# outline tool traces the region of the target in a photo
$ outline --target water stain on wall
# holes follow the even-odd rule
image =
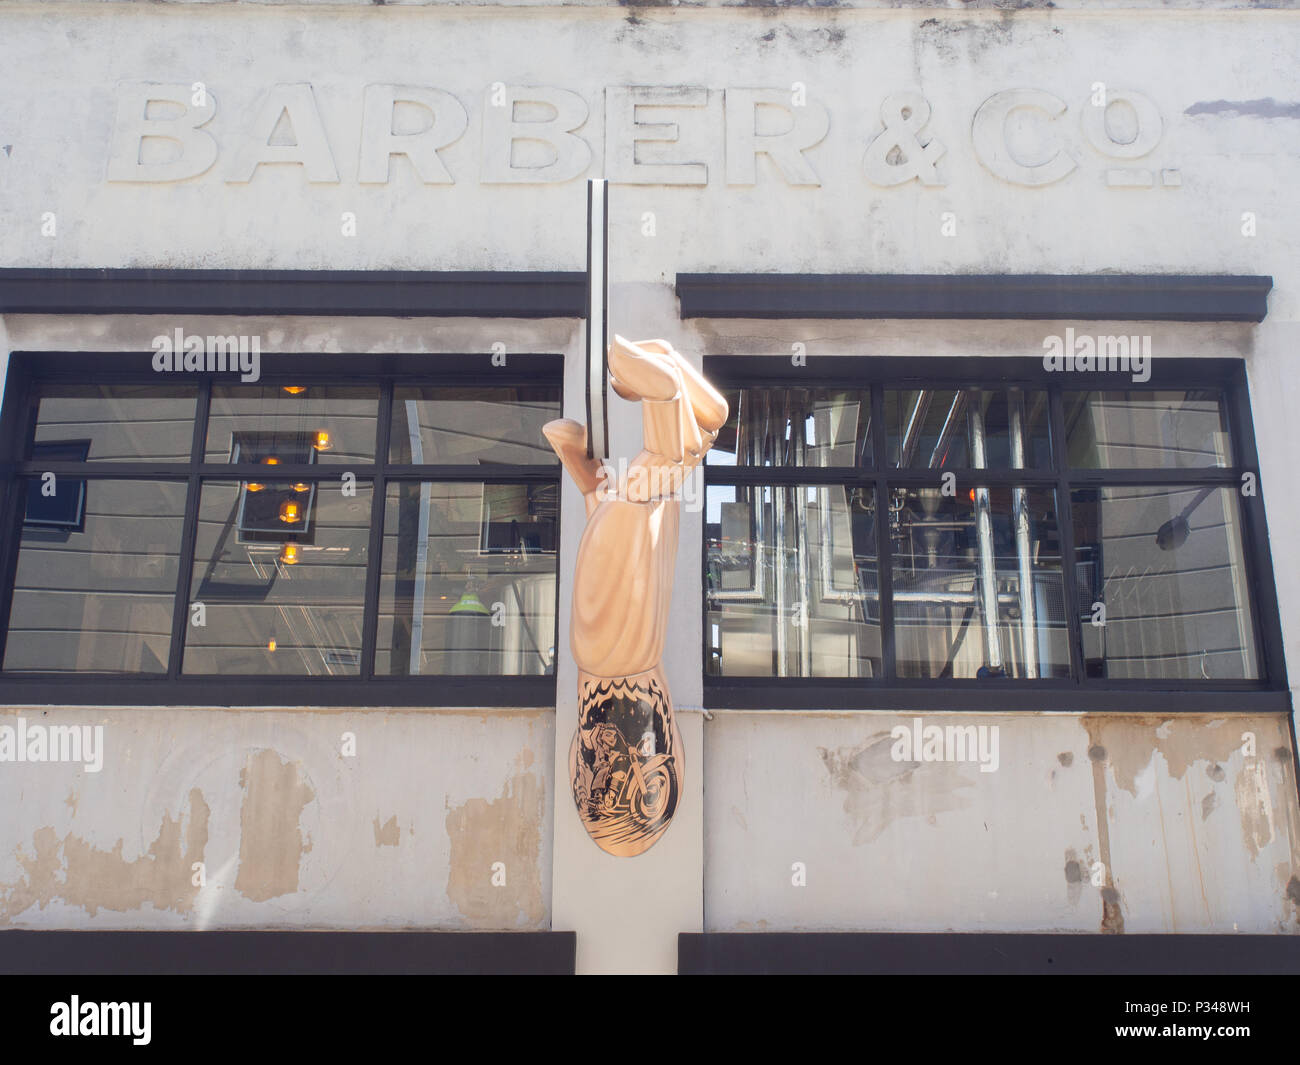
[[[144,854],[129,861],[123,857],[123,839],[119,839],[112,851],[104,850],[71,833],[60,839],[53,828],[45,825],[34,833],[30,856],[20,848],[17,857],[24,874],[18,881],[0,886],[0,919],[9,922],[33,906],[42,908],[55,900],[82,907],[93,917],[100,909],[123,911],[139,909],[149,902],[155,909],[192,910],[200,888],[193,883],[192,863],[202,861],[208,838],[210,808],[197,787],[188,794],[188,823],[182,811],[175,819],[163,814],[158,835]]]
[[[891,754],[893,740],[888,732],[872,735],[864,744],[836,749],[818,748],[818,752],[834,786],[845,793],[843,808],[852,826],[852,843],[856,846],[874,840],[895,820],[907,818],[927,818],[969,805],[969,800],[958,794],[959,789],[974,787],[966,772],[951,763],[894,761]]]
[[[315,799],[315,791],[303,776],[301,763],[283,760],[273,749],[262,749],[250,754],[240,774],[240,785],[244,792],[240,815],[239,867],[234,886],[244,896],[257,902],[298,891],[301,858],[311,849],[310,841],[304,838],[300,825],[301,816],[308,803]]]
[[[1253,859],[1258,857],[1261,850],[1272,841],[1274,834],[1274,812],[1270,796],[1265,767],[1262,759],[1247,759],[1247,764],[1238,776],[1234,786],[1237,807],[1241,819],[1243,840]]]
[[[543,780],[535,773],[521,772],[508,779],[499,798],[490,800],[475,797],[448,809],[445,823],[451,846],[446,895],[475,928],[506,928],[540,925],[546,918],[541,881],[542,824],[545,816]],[[504,877],[504,884],[493,884],[495,863],[503,865],[495,872],[498,880]]]
[[[1229,781],[1228,766],[1241,766],[1231,784],[1231,800],[1240,821],[1242,843],[1253,861],[1283,832],[1294,860],[1297,853],[1300,811],[1294,800],[1294,782],[1287,779],[1292,761],[1287,720],[1283,716],[1218,719],[1184,718],[1150,715],[1085,715],[1082,720],[1093,746],[1088,753],[1094,757],[1094,789],[1102,860],[1106,863],[1108,883],[1113,886],[1109,849],[1109,822],[1115,811],[1108,804],[1106,768],[1115,784],[1138,799],[1155,797],[1163,833],[1166,820],[1157,773],[1163,763],[1161,778],[1184,779],[1187,785],[1187,814],[1197,813],[1201,822],[1232,814],[1219,814],[1229,794],[1215,787]],[[1118,891],[1110,907],[1104,889],[1102,931],[1123,931]],[[1193,835],[1193,851],[1200,892],[1208,915],[1210,908],[1202,871],[1200,845],[1195,842],[1195,819],[1186,822]],[[1189,770],[1195,764],[1201,764],[1212,788],[1197,800]],[[1292,865],[1285,862],[1276,872],[1285,892]],[[1184,814],[1176,810],[1167,815],[1175,821]],[[1169,888],[1171,897],[1176,893],[1172,881]],[[1271,782],[1270,773],[1283,779]]]

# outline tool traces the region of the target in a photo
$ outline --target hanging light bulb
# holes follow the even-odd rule
[[[299,563],[299,548],[296,543],[286,542],[282,547],[279,557],[279,561],[286,565],[293,565]]]
[[[291,395],[298,395],[306,391],[306,386],[288,385],[283,386],[283,391]]]
[[[275,456],[268,456],[263,459],[263,463],[269,465],[275,465],[280,464],[279,458]]]
[[[304,493],[310,490],[310,485],[304,482],[298,482],[291,486],[293,490],[298,493]]]
[[[265,486],[263,484],[256,482],[247,482],[245,486],[247,491],[252,492],[258,492],[263,490]]]
[[[333,443],[327,430],[319,430],[314,434],[313,447],[318,451],[326,451],[332,449]]]
[[[268,641],[267,648],[269,652],[274,652],[277,647],[277,642],[273,634]]]
[[[289,523],[293,523],[298,521],[301,513],[299,504],[295,501],[291,500],[286,500],[281,505],[279,512],[279,518],[282,522]]]

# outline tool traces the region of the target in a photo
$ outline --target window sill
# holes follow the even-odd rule
[[[1236,681],[1181,689],[1166,682],[1092,682],[1083,686],[1069,681],[915,681],[902,685],[860,680],[773,678],[705,677],[704,704],[707,709],[926,712],[1062,712],[1207,713],[1219,715],[1234,714],[1291,713],[1291,692]]]
[[[391,707],[428,708],[555,708],[555,676],[457,677],[435,675],[397,678],[247,677],[188,677],[177,680],[88,675],[30,675],[0,677],[0,706],[76,706],[233,707],[299,709],[315,707],[366,708]]]

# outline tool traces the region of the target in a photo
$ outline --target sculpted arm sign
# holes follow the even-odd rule
[[[585,498],[587,519],[576,562],[570,641],[578,672],[578,727],[570,748],[570,777],[579,816],[592,839],[604,850],[619,857],[640,855],[657,841],[669,825],[680,796],[685,761],[669,693],[660,664],[667,627],[679,526],[679,491],[685,477],[701,462],[728,416],[727,401],[665,340],[632,343],[616,335],[608,351],[610,385],[620,397],[642,403],[643,448],[616,484],[609,484],[601,462],[586,456],[586,428],[570,419],[550,422],[542,430]]]

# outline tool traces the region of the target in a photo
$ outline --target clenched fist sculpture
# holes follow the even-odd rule
[[[666,832],[681,795],[685,760],[668,689],[660,664],[668,619],[679,527],[679,492],[684,479],[702,460],[729,415],[726,400],[664,340],[629,342],[616,335],[608,350],[610,385],[621,398],[642,403],[643,449],[614,484],[604,463],[587,455],[585,426],[568,419],[549,422],[542,430],[585,498],[587,522],[578,550],[569,641],[578,669],[578,727],[570,748],[570,777],[578,813],[589,835],[606,853],[628,857],[642,854]]]

